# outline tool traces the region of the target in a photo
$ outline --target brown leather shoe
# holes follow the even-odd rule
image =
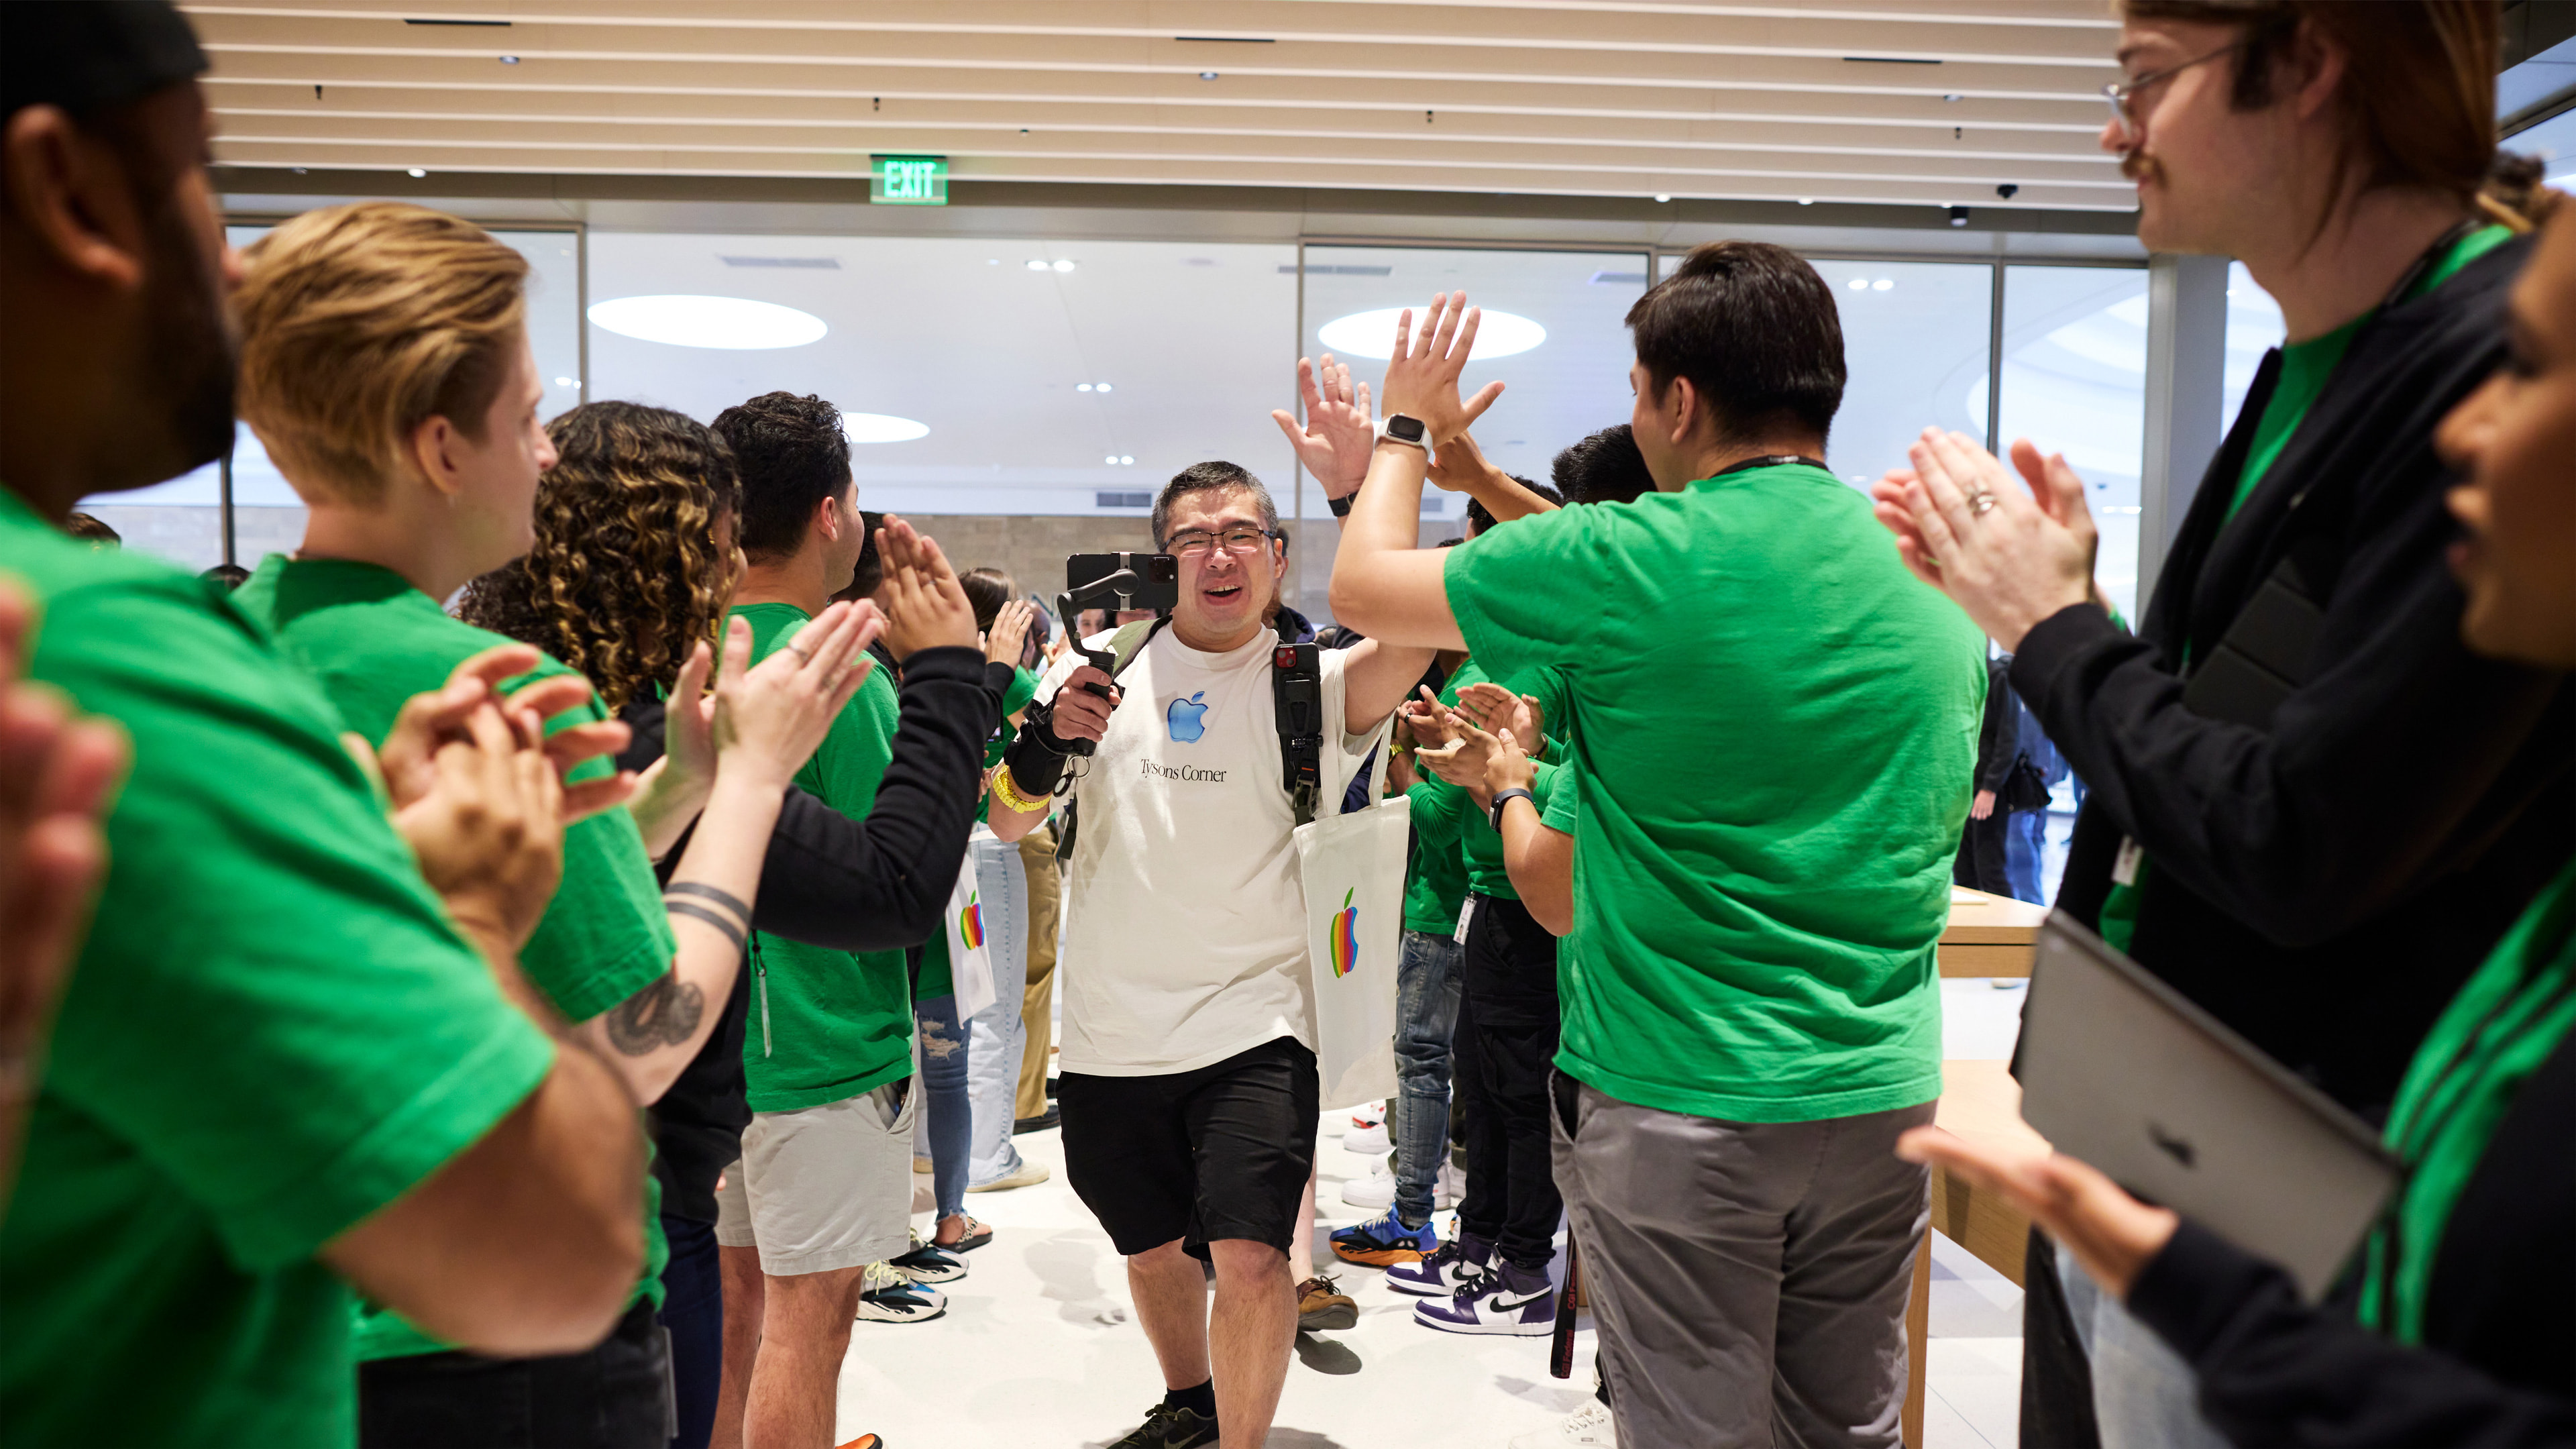
[[[1357,1319],[1355,1300],[1339,1293],[1334,1278],[1319,1275],[1298,1286],[1300,1331],[1345,1330],[1355,1327]]]

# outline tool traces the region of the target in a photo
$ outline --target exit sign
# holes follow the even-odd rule
[[[874,204],[943,206],[947,203],[948,164],[945,157],[876,155],[872,157],[870,201]]]

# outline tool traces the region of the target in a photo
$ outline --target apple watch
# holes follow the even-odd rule
[[[1537,808],[1534,795],[1529,789],[1514,787],[1496,793],[1492,800],[1490,808],[1491,824],[1498,834],[1501,830],[1504,813],[1508,801],[1515,797],[1528,800]]]
[[[1354,504],[1357,490],[1352,493],[1340,496],[1328,498],[1327,503],[1330,511],[1335,518],[1343,518],[1349,515]]]
[[[1425,425],[1421,420],[1399,413],[1391,413],[1384,418],[1380,431],[1380,437],[1428,451]]]

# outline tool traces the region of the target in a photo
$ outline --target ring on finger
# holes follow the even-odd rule
[[[1967,496],[1966,501],[1972,515],[1981,517],[1996,506],[1996,497],[1991,491],[1981,489]]]

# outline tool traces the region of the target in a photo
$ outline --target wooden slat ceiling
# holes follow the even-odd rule
[[[955,180],[1287,186],[2129,211],[2134,192],[2096,145],[2116,28],[2104,0],[1924,0],[1899,6],[1508,0],[546,0],[472,5],[446,0],[185,5],[212,56],[219,159],[242,166],[672,176],[865,177],[871,153],[947,155]]]

